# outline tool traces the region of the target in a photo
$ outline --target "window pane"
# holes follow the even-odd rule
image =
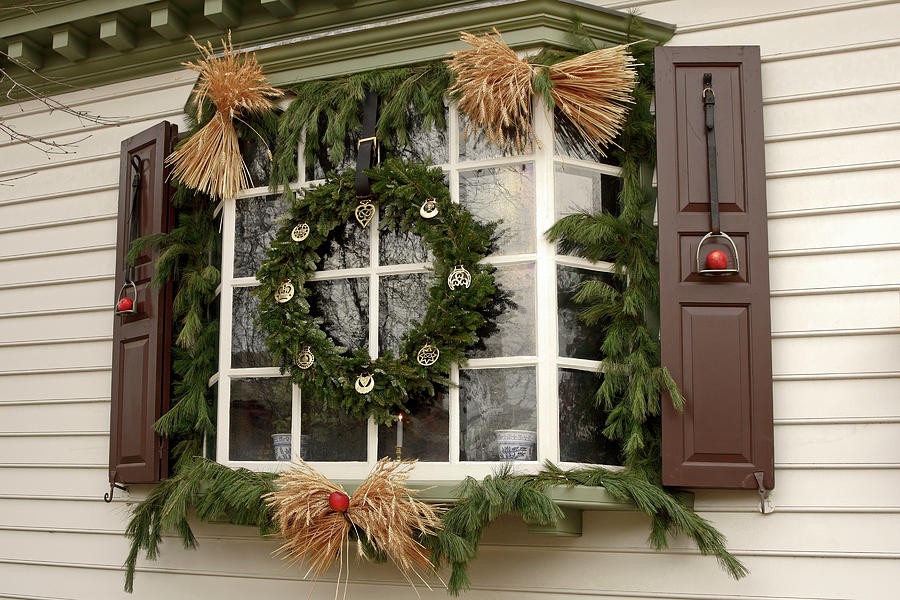
[[[271,159],[269,155],[269,151],[264,143],[258,137],[251,139],[242,139],[239,143],[241,155],[249,171],[251,182],[251,187],[269,186],[271,167]]]
[[[231,382],[230,433],[229,460],[258,461],[276,461],[273,434],[291,434],[291,385],[288,378],[235,378]]]
[[[447,462],[449,458],[449,390],[443,387],[436,389],[436,397],[423,399],[413,410],[411,414],[404,417],[402,458],[433,462]],[[378,457],[396,457],[397,424],[390,427],[378,426]]]
[[[267,251],[277,232],[277,221],[287,213],[287,203],[281,195],[271,195],[236,200],[235,240],[234,255],[234,277],[247,277],[254,276],[262,263],[267,257]]]
[[[587,169],[560,164],[555,164],[554,195],[556,218],[575,213],[590,213],[605,212],[613,214],[618,214],[618,195],[620,188],[620,178]]]
[[[254,319],[258,312],[260,301],[254,292],[256,288],[250,287],[241,287],[233,289],[232,353],[232,368],[264,367],[273,366],[273,359],[266,349],[265,335],[255,324]]]
[[[575,286],[584,281],[602,281],[612,285],[614,280],[612,274],[608,273],[568,267],[557,266],[557,294],[558,336],[559,356],[596,360],[602,360],[603,356],[601,349],[602,339],[596,328],[589,328],[577,317],[583,306],[574,302],[573,298]]]
[[[509,254],[534,252],[535,244],[535,197],[533,164],[491,168],[460,172],[460,203],[464,206],[478,219],[485,222],[492,221],[502,221],[498,226],[498,247],[497,254]]]
[[[496,328],[480,341],[470,353],[470,357],[481,358],[508,356],[535,355],[535,297],[534,264],[499,267],[495,272],[495,281],[499,290],[513,305],[505,307],[502,313],[492,320]]]
[[[600,376],[593,372],[568,369],[559,369],[559,425],[560,457],[561,461],[601,464],[621,464],[618,445],[601,434],[604,427],[607,413],[600,408],[596,399],[596,393],[602,381]]]
[[[351,350],[357,348],[368,348],[368,311],[369,302],[368,295],[369,285],[368,278],[352,278],[348,279],[323,280],[307,282],[311,292],[309,299],[312,317],[322,317],[324,321],[321,327],[337,345],[346,347]]]
[[[340,173],[351,168],[355,169],[357,160],[356,143],[355,138],[348,146],[344,158],[337,164],[332,163],[328,154],[327,148],[323,149],[315,159],[313,166],[307,166],[306,171],[306,181],[320,180],[324,179],[327,172],[334,172]]]
[[[325,408],[321,400],[315,396],[315,389],[302,389],[301,394],[301,421],[300,452],[305,461],[366,461],[367,423],[366,419],[349,417],[344,411]]]
[[[318,267],[319,271],[339,269],[368,267],[370,262],[370,234],[371,226],[362,229],[355,220],[349,223],[342,224],[333,229],[319,251],[322,261]]]
[[[433,254],[429,246],[423,244],[421,237],[411,232],[403,232],[397,226],[380,230],[379,241],[379,264],[384,265],[419,263],[429,263],[433,261]]]
[[[211,405],[208,410],[209,416],[214,428],[217,426],[217,412],[216,408],[217,404],[219,385],[218,381],[211,386],[210,385],[208,398],[211,398]],[[205,448],[204,457],[214,461],[216,460],[217,444],[217,436],[213,433],[205,437]]]
[[[515,368],[467,370],[460,371],[460,461],[494,461],[501,460],[496,432],[536,432],[536,373],[533,367]],[[530,453],[530,459],[535,461],[536,455],[534,449]]]
[[[470,128],[467,135],[469,120],[464,114],[459,113],[459,159],[468,161],[516,155],[523,153],[513,148],[502,148],[495,144],[489,143],[485,140],[485,136],[482,130],[473,133]]]
[[[428,287],[431,280],[431,274],[422,273],[380,277],[379,288],[379,357],[390,351],[397,357],[401,338],[411,330],[411,320],[421,321],[426,313],[428,298]]]
[[[572,158],[607,164],[618,164],[614,154],[615,147],[607,147],[603,149],[606,155],[605,159],[590,142],[586,140],[568,118],[556,108],[554,112],[555,146],[555,154]]]

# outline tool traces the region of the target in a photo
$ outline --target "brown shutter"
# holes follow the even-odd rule
[[[129,316],[114,316],[113,341],[109,482],[132,483],[155,482],[167,475],[167,457],[165,443],[151,428],[168,407],[170,388],[169,367],[172,291],[171,285],[158,289],[149,285],[155,271],[157,251],[147,248],[135,261],[134,279],[137,289],[137,313]],[[169,231],[174,224],[174,209],[170,206],[171,191],[164,162],[176,138],[177,127],[164,121],[124,141],[121,146],[116,269],[116,290],[120,291],[126,279],[125,257],[129,248],[130,225],[128,219],[132,205],[132,156],[140,157],[141,181],[138,215],[138,237]],[[110,298],[112,314],[115,299]]]
[[[658,162],[658,197],[662,360],[685,395],[686,407],[680,414],[665,400],[663,415],[663,483],[677,487],[757,488],[756,474],[761,474],[765,488],[774,487],[770,317],[760,56],[758,46],[740,47],[657,47],[655,61]],[[715,94],[715,120],[721,229],[733,238],[740,258],[740,273],[727,276],[705,276],[698,273],[694,256],[701,238],[711,230],[706,132],[702,96],[705,73],[710,73]],[[729,267],[736,265],[727,246],[703,244],[701,269],[708,251],[720,249],[729,254]]]

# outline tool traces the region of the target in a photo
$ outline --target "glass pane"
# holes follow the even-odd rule
[[[232,353],[232,368],[263,367],[273,366],[272,356],[267,352],[264,333],[254,322],[260,302],[254,291],[254,287],[241,287],[233,289]]]
[[[215,382],[209,389],[207,398],[212,400],[207,401],[209,405],[208,412],[209,416],[214,428],[217,426],[217,412],[216,408],[218,399],[219,383]],[[217,437],[215,433],[205,436],[205,450],[203,454],[205,458],[215,461],[217,449]]]
[[[554,196],[557,219],[570,214],[606,212],[617,214],[618,193],[620,180],[616,177],[590,170],[556,163],[555,167],[554,190]]]
[[[609,273],[574,268],[562,266],[557,266],[557,293],[558,335],[559,355],[592,360],[600,360],[604,357],[601,351],[602,338],[597,328],[589,328],[580,320],[578,316],[583,307],[573,301],[574,287],[584,281],[602,281],[612,285],[614,281],[613,275]]]
[[[429,263],[433,261],[433,254],[429,246],[423,244],[421,237],[411,232],[402,232],[399,227],[380,229],[379,244],[379,264],[384,265],[419,263]]]
[[[355,220],[353,222],[342,224],[333,229],[324,244],[320,247],[319,252],[322,259],[318,267],[319,271],[339,269],[368,267],[370,260],[370,233],[372,225],[363,229]]]
[[[491,168],[460,172],[460,203],[468,209],[480,221],[501,221],[497,230],[499,237],[497,254],[509,254],[535,252],[535,197],[533,164]]]
[[[316,157],[312,166],[307,166],[306,173],[306,181],[321,180],[325,178],[326,173],[333,171],[339,173],[351,168],[355,169],[357,160],[356,143],[356,138],[348,144],[343,160],[334,165],[329,157],[327,148],[323,148]]]
[[[559,369],[559,425],[560,457],[561,461],[601,464],[621,464],[618,444],[605,437],[601,432],[604,427],[607,413],[600,408],[595,396],[602,380],[598,373],[568,369]]]
[[[602,149],[607,157],[602,156],[598,151],[577,129],[568,118],[557,109],[554,110],[555,147],[556,154],[578,159],[605,164],[618,164],[614,151],[618,150],[613,146]]]
[[[291,410],[292,406],[291,385],[288,378],[234,378],[231,383],[230,429],[229,459],[247,461],[276,461],[275,445],[279,438],[273,438],[274,434],[291,434]]]
[[[271,168],[271,159],[269,155],[269,150],[263,142],[257,138],[240,140],[240,147],[241,155],[249,171],[251,182],[251,187],[261,187],[269,185]]]
[[[235,242],[234,255],[234,277],[250,277],[255,275],[261,264],[267,257],[267,251],[277,232],[277,221],[287,214],[287,203],[281,195],[271,195],[236,200]]]
[[[511,304],[506,306],[501,314],[493,320],[495,329],[487,334],[471,351],[470,357],[483,358],[506,356],[535,355],[535,297],[534,264],[499,267],[495,272],[495,281],[500,292]]]
[[[351,417],[341,410],[326,409],[320,399],[316,397],[314,389],[303,389],[301,393],[301,422],[300,453],[304,460],[313,461],[365,461],[367,444],[367,419]]]
[[[424,115],[411,109],[407,111],[407,119],[409,144],[399,145],[388,152],[390,156],[394,156],[408,161],[423,162],[429,159],[434,164],[441,164],[449,161],[447,133],[446,129],[436,129],[431,122],[426,128]],[[446,124],[448,117],[448,109],[444,107],[444,121]]]
[[[426,313],[428,298],[428,287],[431,281],[431,274],[422,273],[380,277],[379,290],[379,357],[390,351],[397,357],[401,338],[412,329],[411,321],[421,321]]]
[[[412,414],[404,416],[403,432],[402,457],[433,462],[447,462],[449,458],[449,390],[445,388],[437,388],[435,397],[424,399],[413,408]],[[397,424],[390,427],[378,426],[378,457],[396,457],[397,437]]]
[[[494,461],[501,460],[498,436],[505,438],[504,449],[507,453],[511,447],[510,438],[526,441],[516,445],[528,447],[528,439],[536,439],[536,373],[533,367],[467,370],[460,371],[460,461]],[[536,452],[533,448],[519,459],[536,460]]]
[[[459,161],[466,161],[476,160],[524,154],[514,148],[502,148],[495,144],[487,142],[483,131],[479,130],[473,133],[469,127],[469,120],[464,114],[459,113]],[[530,147],[526,149],[530,153]]]
[[[307,284],[311,292],[309,299],[312,316],[325,318],[320,328],[338,345],[352,349],[358,348],[368,348],[369,278],[351,278],[330,280],[312,281]]]

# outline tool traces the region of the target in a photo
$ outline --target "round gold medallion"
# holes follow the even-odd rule
[[[471,274],[461,265],[456,265],[448,277],[448,286],[451,290],[455,290],[458,287],[462,287],[469,288],[471,283]]]
[[[294,292],[294,288],[289,279],[285,279],[279,286],[274,295],[275,300],[280,303],[285,303],[292,299]]]
[[[417,353],[417,362],[423,366],[430,366],[436,363],[440,355],[439,349],[435,346],[429,343],[423,346]]]
[[[362,198],[359,205],[355,210],[356,219],[363,228],[367,227],[371,221],[375,213],[375,205],[371,203],[368,199]]]
[[[373,390],[374,386],[374,378],[371,374],[363,373],[357,377],[355,384],[355,388],[358,393],[363,394],[367,394]]]
[[[426,219],[430,219],[438,215],[438,210],[437,203],[435,198],[428,198],[422,205],[420,209],[420,216]]]
[[[298,223],[293,229],[291,233],[291,238],[296,242],[300,242],[306,239],[310,232],[310,226],[306,223]]]
[[[315,358],[307,345],[297,356],[296,363],[299,368],[304,370],[308,369],[313,366],[315,362]]]

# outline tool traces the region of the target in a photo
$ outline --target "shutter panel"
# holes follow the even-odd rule
[[[154,249],[145,249],[135,262],[134,279],[137,289],[137,314],[114,317],[113,340],[109,475],[111,483],[151,483],[167,476],[167,457],[165,440],[153,432],[152,425],[168,408],[170,389],[169,364],[172,327],[171,317],[172,285],[159,290],[151,285],[158,252]],[[121,146],[116,269],[116,291],[120,290],[127,279],[125,258],[130,246],[130,224],[128,218],[132,205],[132,157],[140,157],[141,177],[137,237],[170,231],[174,225],[174,209],[170,206],[171,191],[164,162],[177,136],[177,127],[164,121],[124,141]]]
[[[687,399],[683,413],[673,409],[669,400],[663,402],[663,484],[675,486],[729,488],[757,488],[756,474],[760,474],[767,489],[774,487],[771,342],[760,56],[758,47],[658,47],[655,56],[659,240],[661,298],[660,331],[662,359]],[[733,238],[739,256],[740,272],[726,276],[699,275],[694,256],[702,237],[711,230],[706,129],[703,103],[704,75],[710,73],[715,94],[715,131],[721,230]],[[707,243],[702,246],[701,269],[708,251],[719,249],[729,255],[729,267],[736,266],[729,247]]]

